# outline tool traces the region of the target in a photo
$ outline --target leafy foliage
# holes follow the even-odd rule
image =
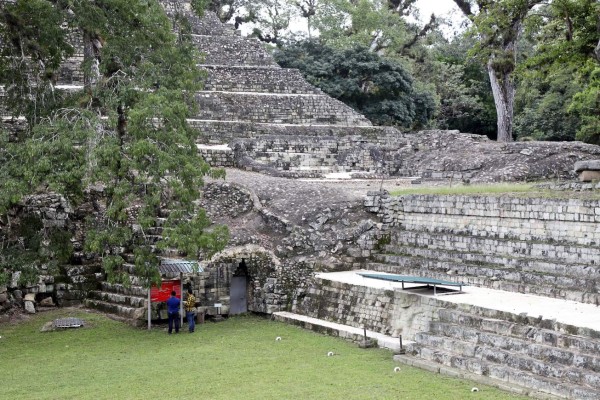
[[[576,135],[576,139],[591,143],[600,145],[600,66],[596,65],[588,61],[588,67],[591,71],[589,74],[588,86],[582,91],[575,95],[572,102],[569,107],[569,111],[578,116],[581,120],[581,125]]]
[[[415,87],[412,76],[401,64],[379,56],[364,47],[357,47],[343,50],[327,47],[316,41],[303,41],[275,53],[276,60],[284,67],[296,68],[303,72],[307,80],[331,96],[340,100],[362,113],[374,123],[384,125],[397,125],[405,128],[424,127],[433,117],[435,110],[435,102],[432,95],[426,91],[420,91]]]
[[[25,26],[55,23],[60,29],[61,21],[67,21],[70,29],[60,30],[62,41],[67,42],[70,32],[83,32],[84,45],[92,46],[95,52],[87,53],[83,65],[88,84],[85,91],[75,91],[50,108],[37,111],[34,98],[25,98],[26,107],[12,107],[15,116],[23,109],[36,109],[37,121],[21,138],[2,137],[9,150],[0,154],[5,162],[0,167],[1,211],[6,210],[28,193],[40,189],[60,193],[76,206],[85,200],[88,188],[95,187],[103,205],[88,219],[85,249],[100,256],[109,281],[130,284],[122,253],[134,249],[136,267],[142,269],[145,285],[158,281],[156,244],[164,241],[161,248],[183,244],[189,255],[195,257],[202,250],[209,254],[224,248],[228,231],[223,227],[208,231],[209,223],[198,224],[198,212],[194,205],[205,176],[222,177],[224,171],[211,169],[198,155],[194,140],[195,134],[185,121],[194,107],[193,93],[201,87],[202,74],[196,67],[197,53],[192,43],[183,36],[176,37],[171,31],[172,25],[156,1],[109,0],[64,2],[35,0],[44,4],[48,12],[37,15],[41,20],[51,11],[60,16],[50,21],[32,20]],[[163,237],[146,234],[163,217]],[[2,64],[5,78],[17,67],[8,56]],[[33,60],[37,54],[52,55],[57,52],[51,48],[44,51],[27,51],[26,55]],[[33,38],[34,48],[50,46]],[[198,235],[185,240],[180,237],[191,231]],[[28,82],[11,83],[27,89]],[[18,1],[15,7],[20,8],[25,1]],[[11,55],[20,49],[14,44]],[[94,76],[94,65],[100,74]]]
[[[542,79],[522,79],[517,92],[516,103],[515,132],[518,138],[532,138],[538,140],[557,140],[561,141],[575,140],[576,133],[582,123],[574,113],[569,112],[569,105],[575,93],[580,90],[580,86],[573,79],[574,71],[565,68],[555,73],[551,78]]]
[[[550,133],[545,135],[550,139],[576,139],[600,145],[600,85],[598,81],[600,58],[594,53],[600,36],[599,20],[600,4],[595,0],[563,0],[553,2],[540,9],[540,13],[529,20],[526,27],[527,39],[535,45],[535,50],[524,62],[519,70],[525,85],[544,85],[551,89],[540,93],[539,103],[543,108],[539,114],[540,121],[551,122]],[[529,105],[524,111],[529,111],[536,105]],[[551,134],[554,131],[561,131],[562,135]]]

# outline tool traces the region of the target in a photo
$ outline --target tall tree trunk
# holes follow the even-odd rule
[[[99,65],[100,62],[99,57],[100,48],[102,47],[99,40],[88,32],[84,31],[83,34],[83,44],[84,66],[83,70],[84,76],[84,87],[86,91],[91,91],[95,86],[99,80],[100,76]]]
[[[515,87],[512,72],[500,71],[495,70],[492,56],[486,66],[490,80],[493,96],[497,114],[497,141],[502,142],[509,142],[513,141],[512,133],[513,129],[513,118]]]

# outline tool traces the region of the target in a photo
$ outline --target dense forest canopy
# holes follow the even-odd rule
[[[238,26],[248,23],[253,25],[252,35],[277,47],[278,58],[284,65],[299,68],[312,83],[369,116],[376,123],[392,123],[403,129],[416,129],[423,126],[452,129],[485,135],[502,141],[521,140],[581,140],[591,143],[600,143],[600,99],[598,78],[600,69],[600,3],[595,0],[485,0],[454,0],[456,6],[469,22],[468,27],[449,39],[442,33],[445,19],[432,14],[423,25],[415,22],[416,0],[271,0],[260,2],[245,0],[207,0],[210,8],[224,20],[231,20]],[[410,112],[380,105],[366,111],[364,105],[372,100],[373,91],[362,90],[362,94],[340,91],[344,74],[335,77],[337,89],[332,91],[332,79],[316,79],[323,71],[323,65],[316,61],[318,54],[359,53],[366,48],[381,65],[399,65],[412,83],[412,92],[404,91],[390,102],[422,105],[428,120],[415,123],[405,116]],[[302,21],[307,28],[303,36],[290,33],[290,24]],[[304,49],[304,57],[288,63],[299,55],[299,49]],[[434,100],[434,111],[430,112],[429,98]],[[374,118],[370,111],[383,113]],[[365,79],[376,75],[373,70]],[[329,67],[332,78],[336,71]],[[353,82],[343,84],[352,88]]]

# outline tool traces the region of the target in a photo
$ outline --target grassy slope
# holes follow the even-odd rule
[[[148,331],[129,327],[96,314],[74,311],[59,310],[35,315],[29,321],[16,325],[0,325],[0,399],[117,399],[182,398],[223,399],[394,399],[511,399],[516,397],[492,388],[480,388],[480,392],[471,394],[472,383],[440,376],[402,365],[401,372],[395,373],[391,352],[379,349],[360,350],[356,345],[336,338],[328,337],[280,323],[254,317],[237,317],[218,324],[212,323],[199,325],[195,334],[167,335],[162,327]],[[84,318],[88,327],[57,332],[39,332],[44,323],[66,315]],[[326,357],[329,351],[336,352],[334,357]],[[273,340],[281,335],[282,341]]]

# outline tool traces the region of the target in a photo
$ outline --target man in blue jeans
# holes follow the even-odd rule
[[[176,292],[172,290],[171,297],[167,300],[168,322],[168,334],[172,334],[173,322],[175,323],[175,332],[178,333],[180,326],[180,314],[179,316],[180,300],[176,296]]]

